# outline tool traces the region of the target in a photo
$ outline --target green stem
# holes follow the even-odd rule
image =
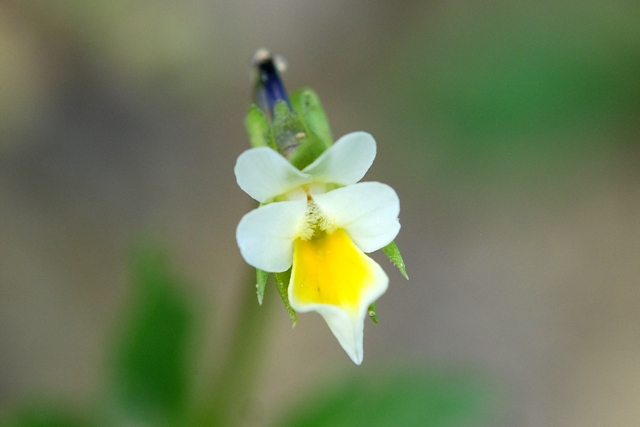
[[[199,421],[200,427],[222,427],[240,425],[241,411],[246,408],[254,384],[257,378],[261,352],[264,345],[270,307],[269,299],[260,307],[256,297],[256,277],[254,268],[247,266],[242,283],[241,298],[237,312],[237,318],[228,352],[215,381],[203,408]]]

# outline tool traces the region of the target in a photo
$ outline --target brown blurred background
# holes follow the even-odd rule
[[[235,183],[233,168],[237,155],[249,147],[243,123],[251,92],[249,57],[261,46],[286,56],[290,66],[283,79],[290,91],[309,84],[320,94],[336,137],[362,129],[376,136],[379,154],[366,179],[390,183],[400,195],[402,229],[398,238],[411,280],[407,282],[383,257],[375,256],[391,277],[389,292],[378,302],[380,325],[366,324],[364,365],[389,363],[454,364],[479,367],[505,383],[509,391],[509,426],[638,426],[640,410],[640,4],[630,1],[337,1],[153,1],[6,0],[0,3],[0,410],[10,407],[20,396],[36,392],[88,403],[98,392],[106,350],[128,291],[124,257],[134,236],[151,230],[168,244],[174,266],[187,274],[207,321],[203,337],[222,337],[202,345],[202,369],[222,357],[244,264],[235,245],[235,226],[252,204]],[[246,424],[259,426],[319,378],[355,369],[318,315],[303,315],[294,331],[280,301],[264,309],[273,310],[265,368]],[[272,288],[266,298],[279,298]]]

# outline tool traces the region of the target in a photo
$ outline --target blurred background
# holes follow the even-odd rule
[[[242,123],[253,91],[249,58],[259,46],[284,55],[290,66],[283,79],[289,90],[311,85],[321,97],[335,136],[362,129],[375,135],[379,154],[366,179],[389,183],[400,195],[402,229],[396,241],[405,256],[409,282],[380,254],[374,255],[391,277],[389,291],[378,303],[379,326],[366,322],[364,365],[408,364],[473,367],[504,384],[507,413],[501,426],[638,426],[640,408],[640,3],[626,0],[556,1],[291,1],[5,0],[0,3],[0,411],[10,411],[21,397],[35,393],[90,405],[100,393],[109,346],[131,291],[125,255],[138,234],[151,231],[165,242],[173,266],[185,276],[184,292],[196,299],[201,319],[196,376],[223,358],[245,268],[235,242],[235,226],[253,204],[234,182],[233,167],[237,156],[250,146]],[[243,423],[262,427],[317,381],[357,370],[317,314],[302,315],[295,330],[271,285],[263,309],[270,311],[262,368]]]

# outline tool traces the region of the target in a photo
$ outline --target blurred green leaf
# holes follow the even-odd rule
[[[638,20],[614,7],[603,7],[594,3],[585,7],[540,9],[537,13],[524,13],[517,8],[490,13],[485,6],[477,6],[477,17],[471,25],[462,25],[463,14],[453,15],[447,24],[454,27],[424,27],[425,33],[415,33],[403,45],[403,61],[394,63],[394,72],[398,72],[401,90],[396,93],[408,106],[407,111],[416,125],[428,130],[430,126],[445,126],[456,136],[473,140],[481,138],[487,143],[504,137],[510,138],[532,135],[546,135],[551,131],[572,126],[591,126],[611,120],[615,122],[636,118],[640,107],[637,95],[640,91],[640,49]],[[456,27],[455,35],[440,38],[434,43],[426,43],[433,31],[450,31]]]
[[[170,419],[181,413],[184,408],[187,396],[189,351],[190,338],[194,322],[194,314],[179,281],[168,267],[168,261],[163,251],[154,244],[149,244],[134,252],[131,263],[133,284],[135,292],[131,314],[122,334],[114,359],[113,385],[116,403],[123,412],[123,416],[128,419],[153,421],[163,419]]]
[[[393,426],[414,427],[465,427],[487,425],[498,418],[498,396],[497,389],[487,377],[477,374],[465,372],[456,373],[431,371],[431,372],[405,370],[396,372],[369,372],[352,378],[339,385],[309,399],[283,422],[277,425],[281,427],[385,427]]]
[[[62,406],[45,405],[41,403],[36,404],[32,403],[19,409],[7,419],[0,420],[1,425],[9,427],[85,427],[89,424]]]
[[[590,162],[598,162],[604,156],[618,154],[616,144],[635,143],[638,139],[628,136],[636,134],[640,104],[640,30],[638,16],[613,2],[549,3],[548,7],[533,10],[479,2],[462,8],[449,4],[443,17],[396,40],[391,56],[378,75],[370,74],[364,88],[376,87],[379,81],[394,82],[372,93],[373,98],[361,104],[362,108],[389,118],[381,129],[398,140],[399,157],[414,162],[410,167],[403,163],[404,170],[422,174],[412,178],[457,196],[460,189],[469,189],[476,195],[479,188],[527,185],[531,188],[558,188],[559,180],[570,179]]]

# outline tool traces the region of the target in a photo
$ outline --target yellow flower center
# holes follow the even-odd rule
[[[357,248],[343,229],[337,229],[331,233],[317,229],[310,239],[297,238],[294,243],[294,255],[292,277],[293,292],[300,303],[305,304],[321,303],[339,306],[355,315],[359,306],[359,301],[364,290],[374,283],[374,277],[371,266],[367,257],[361,250]]]

